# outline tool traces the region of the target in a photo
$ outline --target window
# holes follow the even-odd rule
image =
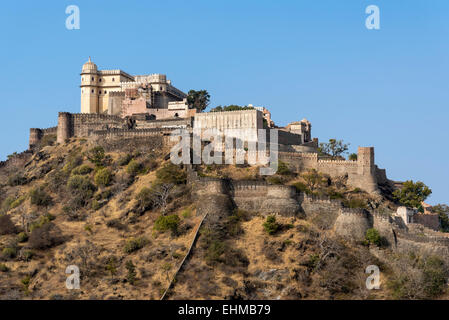
[[[104,94],[108,93],[106,92],[108,91],[104,90]]]
[[[100,77],[99,82],[102,82],[102,79]]]
[[[100,89],[99,94],[101,94],[101,90]]]
[[[91,92],[94,93],[94,89],[92,89]]]
[[[94,79],[96,78],[92,77],[92,81],[94,81]]]
[[[116,81],[115,80],[115,78],[112,78],[112,82]]]

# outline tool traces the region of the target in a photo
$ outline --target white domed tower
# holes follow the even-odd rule
[[[89,56],[89,60],[83,65],[81,75],[81,113],[99,113],[98,107],[99,103],[98,72],[97,65],[91,61],[91,59]]]

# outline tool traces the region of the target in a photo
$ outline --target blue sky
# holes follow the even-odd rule
[[[30,127],[48,127],[57,125],[57,111],[80,112],[79,72],[89,55],[100,68],[120,68],[131,74],[165,73],[180,90],[207,89],[211,95],[211,106],[230,104],[251,104],[267,106],[271,110],[274,121],[280,126],[307,117],[312,123],[313,136],[323,140],[338,138],[351,143],[351,152],[359,146],[375,146],[377,165],[387,169],[388,177],[395,180],[421,180],[433,189],[429,203],[449,202],[448,142],[449,60],[449,2],[445,0],[421,1],[379,0],[239,1],[74,1],[5,1],[0,4],[1,64],[0,90],[2,115],[0,119],[0,159],[5,159],[7,155],[27,148]],[[365,7],[373,4],[380,8],[380,30],[368,30],[365,26]],[[80,7],[81,30],[67,30],[65,8],[73,4]]]

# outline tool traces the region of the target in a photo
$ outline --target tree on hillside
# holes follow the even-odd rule
[[[208,106],[210,101],[210,97],[209,93],[205,90],[201,90],[197,91],[193,90],[189,90],[187,98],[187,102],[190,108],[195,108],[200,111],[204,111],[207,107]]]
[[[346,153],[349,147],[349,143],[347,144],[344,143],[343,140],[329,139],[329,142],[320,143],[318,150],[321,155],[329,155],[334,159],[341,156],[345,153]]]
[[[430,188],[423,183],[424,182],[419,181],[415,183],[411,180],[410,180],[403,183],[402,189],[393,192],[393,197],[401,204],[408,207],[419,208],[421,204],[432,192]]]

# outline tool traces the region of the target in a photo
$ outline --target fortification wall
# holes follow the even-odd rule
[[[126,126],[126,120],[114,115],[100,114],[73,114],[65,112],[60,112],[58,116],[57,143],[64,143],[66,139],[73,137],[88,137],[93,131],[105,130],[115,128],[122,128]]]
[[[37,147],[45,136],[56,135],[57,131],[57,127],[51,127],[43,129],[39,128],[30,128],[29,145],[29,149],[33,149]]]
[[[369,213],[362,209],[356,209],[342,208],[338,217],[335,222],[334,228],[336,233],[337,234],[351,241],[362,241],[365,239],[366,231],[373,226],[372,220],[370,218]]]
[[[136,128],[139,129],[163,128],[191,128],[192,126],[192,118],[181,118],[177,119],[169,119],[159,120],[141,121],[137,120],[136,123]]]
[[[438,214],[424,214],[418,213],[413,216],[413,222],[419,224],[420,224],[432,230],[438,231],[440,227],[439,217]]]

